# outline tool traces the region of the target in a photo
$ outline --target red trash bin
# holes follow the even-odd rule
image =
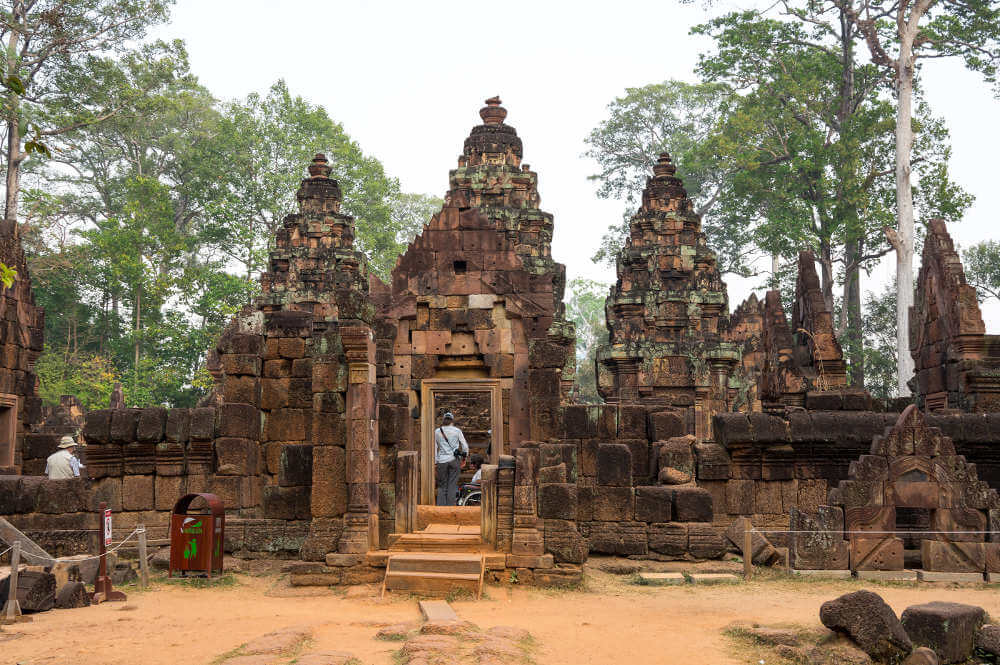
[[[216,495],[207,493],[191,493],[180,498],[175,505],[171,516],[170,533],[170,561],[169,576],[173,577],[175,571],[180,572],[183,577],[191,573],[203,573],[209,577],[223,572],[223,554],[225,515],[223,503]],[[204,499],[207,504],[207,511],[203,508],[197,512],[190,512],[190,505],[198,498]]]

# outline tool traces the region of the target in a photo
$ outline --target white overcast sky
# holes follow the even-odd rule
[[[368,153],[378,158],[407,191],[442,195],[470,128],[480,122],[477,113],[487,96],[500,95],[509,113],[507,120],[524,140],[524,161],[539,173],[542,208],[555,215],[554,259],[567,264],[568,276],[614,282],[613,271],[590,261],[606,227],[620,218],[622,203],[597,199],[594,183],[587,180],[596,166],[583,156],[585,135],[605,117],[607,104],[626,89],[672,78],[693,81],[696,58],[709,42],[688,35],[690,27],[709,18],[700,3],[684,6],[673,0],[597,2],[507,1],[502,2],[261,0],[178,0],[171,23],[157,30],[156,37],[185,39],[194,72],[218,98],[241,97],[252,91],[265,91],[276,79],[285,78],[292,92],[324,107]],[[935,61],[925,69],[925,88],[933,110],[945,118],[953,136],[952,176],[978,198],[963,222],[951,226],[953,236],[962,246],[996,236],[1000,195],[996,163],[1000,150],[1000,103],[987,85],[956,62]],[[727,277],[731,309],[749,294],[757,281]],[[865,288],[880,288],[895,270],[890,256],[865,283]],[[989,332],[1000,333],[1000,306],[992,304],[983,310]],[[728,8],[726,3],[717,3],[713,12]]]

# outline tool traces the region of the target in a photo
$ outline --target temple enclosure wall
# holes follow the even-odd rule
[[[386,283],[370,272],[354,241],[354,219],[341,212],[341,192],[324,156],[316,155],[297,193],[298,208],[278,230],[259,298],[233,318],[207,357],[216,388],[195,409],[111,408],[83,413],[71,398],[55,409],[40,409],[32,366],[41,345],[42,312],[33,306],[27,272],[15,233],[3,234],[4,259],[25,272],[0,300],[0,484],[0,514],[58,555],[92,550],[99,502],[111,506],[121,535],[143,522],[155,538],[165,538],[170,508],[187,492],[210,492],[222,498],[228,514],[226,551],[239,556],[301,558],[292,578],[300,583],[347,583],[378,577],[365,558],[427,524],[419,506],[434,503],[433,430],[446,410],[455,412],[473,448],[485,457],[481,535],[505,567],[536,581],[566,579],[592,553],[668,559],[712,559],[739,548],[744,525],[834,533],[853,523],[914,529],[934,519],[974,526],[998,509],[991,489],[1000,489],[1000,337],[988,335],[944,222],[930,223],[909,335],[917,369],[913,398],[878,403],[861,387],[849,385],[843,353],[810,251],[801,252],[790,314],[777,290],[750,297],[730,311],[725,283],[669,154],[660,155],[630,226],[606,303],[609,342],[597,350],[595,369],[603,405],[574,404],[575,332],[564,311],[565,268],[551,257],[554,217],[540,208],[537,173],[523,163],[523,145],[496,98],[487,101],[450,176],[445,202],[401,256]],[[840,537],[799,542],[786,534],[771,534],[767,558],[804,565],[894,566],[921,547],[926,565],[957,566],[958,549],[916,538],[860,543]],[[42,477],[44,461],[65,433],[84,439],[87,479],[54,482]],[[930,496],[943,486],[949,492],[946,506]]]

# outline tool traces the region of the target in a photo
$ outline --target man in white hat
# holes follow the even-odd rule
[[[49,479],[71,479],[80,476],[80,472],[83,466],[74,454],[77,444],[73,438],[67,435],[62,437],[58,446],[59,449],[47,458],[46,467],[46,473]]]
[[[453,506],[457,504],[458,482],[460,470],[465,464],[465,460],[468,455],[469,449],[462,430],[453,424],[454,420],[453,414],[449,412],[444,414],[442,424],[434,431],[435,451],[435,472],[437,488],[436,497],[436,504],[440,506]]]

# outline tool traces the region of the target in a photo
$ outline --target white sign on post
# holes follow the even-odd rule
[[[110,546],[112,542],[112,511],[109,509],[104,509],[104,542],[105,546]]]

